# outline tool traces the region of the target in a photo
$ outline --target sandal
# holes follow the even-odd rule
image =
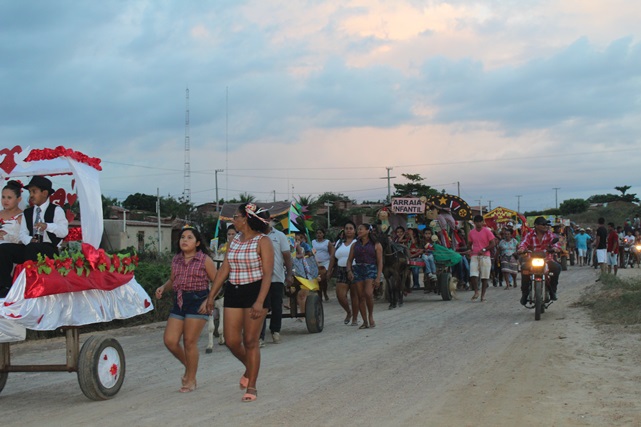
[[[370,322],[369,325],[370,328],[374,328],[376,327],[376,323],[374,322]]]
[[[351,326],[358,326],[358,321],[352,321]]]
[[[188,385],[183,385],[179,390],[180,393],[186,393],[191,392],[196,390],[197,386],[196,382],[192,383],[194,384]]]
[[[248,387],[246,391],[241,400],[244,402],[251,402],[256,400],[257,398],[257,389]]]
[[[247,388],[249,383],[249,379],[243,374],[243,375],[240,380],[239,384],[241,389],[243,390]]]
[[[368,329],[369,327],[367,323],[363,323],[359,328],[360,329]]]
[[[472,296],[471,300],[472,298],[472,302],[473,301],[479,298],[479,296],[478,292],[474,292],[476,293]]]
[[[351,317],[351,313],[349,313],[345,319],[344,322],[345,325],[348,325],[350,322]]]

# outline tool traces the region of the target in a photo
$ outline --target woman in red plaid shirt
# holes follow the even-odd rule
[[[187,225],[181,231],[178,246],[178,253],[173,257],[171,275],[168,281],[156,290],[156,298],[160,299],[164,292],[174,290],[174,304],[169,316],[164,335],[164,342],[169,351],[186,367],[182,380],[182,387],[178,390],[183,393],[194,391],[196,387],[196,375],[199,361],[198,340],[210,312],[206,306],[206,299],[209,293],[209,283],[216,277],[216,267],[209,254],[208,247],[197,229]],[[182,337],[183,343],[182,347],[180,341]]]
[[[213,284],[207,300],[207,310],[213,311],[215,298],[224,283],[224,335],[226,344],[234,356],[243,363],[245,370],[240,380],[240,388],[246,390],[241,401],[248,402],[256,400],[257,396],[256,383],[260,365],[260,357],[259,338],[263,323],[270,305],[269,294],[274,261],[273,243],[266,235],[269,222],[269,213],[253,204],[241,204],[232,221],[238,233],[230,245],[226,256]]]

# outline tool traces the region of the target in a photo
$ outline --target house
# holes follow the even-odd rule
[[[131,247],[135,248],[139,252],[168,252],[172,250],[172,224],[154,222],[150,221],[104,219],[104,231],[101,246],[108,251],[117,251]],[[158,250],[159,245],[160,240],[160,251]]]

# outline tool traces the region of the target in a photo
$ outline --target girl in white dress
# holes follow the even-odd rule
[[[0,221],[1,225],[0,232],[0,244],[5,243],[19,243],[20,224],[23,216],[22,211],[19,207],[21,201],[22,185],[18,181],[10,180],[3,189],[1,202],[3,208],[0,212]]]

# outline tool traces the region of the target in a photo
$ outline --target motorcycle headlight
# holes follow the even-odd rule
[[[535,267],[543,267],[545,263],[545,260],[541,258],[533,258],[532,261],[532,266]]]
[[[638,244],[635,246],[637,251],[641,251],[641,244]]]

